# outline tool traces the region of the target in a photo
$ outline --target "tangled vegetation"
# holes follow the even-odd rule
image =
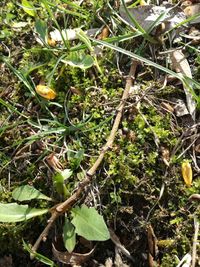
[[[6,219],[13,212],[6,206],[0,206],[0,266],[61,266],[78,263],[82,266],[177,266],[179,261],[188,253],[192,255],[195,227],[199,219],[199,191],[200,187],[199,166],[199,72],[199,44],[184,45],[184,36],[175,42],[170,33],[162,32],[158,34],[159,18],[155,26],[156,34],[137,27],[136,31],[117,16],[120,3],[113,1],[96,0],[92,1],[37,0],[17,2],[11,1],[1,1],[0,34],[0,57],[1,61],[0,104],[0,205],[12,203],[15,210],[23,206],[26,214],[24,218]],[[191,66],[193,79],[174,72],[166,55],[169,50],[181,47]],[[192,82],[192,99],[196,101],[195,120],[191,112],[178,117],[176,110],[177,101],[187,102],[184,88]],[[91,231],[81,233],[76,218],[79,222],[83,216],[82,212],[89,217],[88,225],[98,221],[104,235],[83,238]],[[193,171],[193,181],[184,182],[181,171],[181,165],[186,162]],[[118,114],[122,115],[110,146],[105,146],[110,137],[111,130]],[[49,218],[55,215],[55,220],[38,244],[34,246],[41,233],[49,223]],[[74,263],[60,257],[61,250],[65,256],[71,253],[79,253]],[[75,30],[76,38],[65,37],[64,29]],[[123,92],[132,78],[132,84],[128,89],[128,98],[122,99]],[[102,153],[102,158],[94,173],[90,171]],[[29,207],[36,209],[37,215],[28,217]],[[200,262],[198,245],[195,257],[196,267]],[[17,190],[29,190],[24,199]],[[66,235],[71,231],[77,235],[76,240]],[[128,73],[135,63],[136,73]],[[64,209],[57,208],[68,200]],[[139,6],[142,1],[136,1],[134,6]],[[77,198],[69,199],[80,191]],[[91,35],[86,32],[95,29]],[[171,82],[169,74],[174,76]]]

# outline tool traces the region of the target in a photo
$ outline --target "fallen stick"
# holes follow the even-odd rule
[[[57,205],[53,210],[52,208],[52,214],[49,220],[47,225],[38,238],[32,248],[32,253],[31,258],[35,257],[34,256],[34,252],[36,252],[41,242],[46,240],[49,231],[52,226],[57,218],[62,214],[70,209],[79,198],[85,187],[90,184],[95,173],[102,161],[106,152],[111,148],[121,120],[124,107],[126,102],[128,98],[130,89],[134,82],[135,78],[135,74],[138,63],[138,61],[134,60],[133,59],[130,69],[128,77],[126,79],[126,83],[124,91],[119,105],[117,109],[116,110],[116,116],[113,124],[112,129],[105,145],[103,146],[97,159],[91,168],[87,171],[86,176],[83,181],[79,183],[78,187],[74,194],[62,203]]]
[[[196,263],[196,253],[198,241],[199,227],[199,223],[197,218],[195,216],[194,221],[194,226],[195,230],[193,242],[192,255],[192,263],[191,267],[195,267]]]

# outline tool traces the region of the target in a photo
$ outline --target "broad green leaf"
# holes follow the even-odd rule
[[[31,2],[30,2],[26,0],[22,0],[22,7],[25,12],[31,16],[35,16],[36,13],[35,12],[34,7]]]
[[[66,60],[62,60],[62,62],[69,65],[73,67],[77,67],[82,69],[84,70],[93,66],[94,62],[94,60],[92,56],[83,54],[81,53],[75,52],[71,52],[69,56],[68,56]]]
[[[53,181],[54,187],[55,187],[57,192],[60,194],[65,196],[66,197],[69,193],[65,184],[65,180],[67,180],[73,173],[74,172],[69,169],[66,169],[57,173],[53,176]]]
[[[85,205],[80,206],[82,207],[76,207],[72,209],[72,214],[73,218],[72,223],[75,227],[75,231],[78,235],[82,236],[88,240],[99,241],[104,241],[109,239],[110,235],[107,227],[102,216],[98,214],[98,212],[94,209],[96,208],[89,208]]]
[[[63,229],[63,239],[65,247],[68,251],[70,253],[74,250],[76,243],[76,237],[75,228],[71,222],[66,218],[65,221]]]
[[[12,196],[15,200],[20,201],[22,201],[34,199],[43,199],[51,201],[52,199],[49,197],[43,194],[38,190],[36,189],[32,186],[27,185],[23,185],[23,186],[18,187],[12,192]]]
[[[38,19],[37,21],[36,19],[35,26],[36,32],[37,32],[40,38],[43,42],[44,43],[46,43],[47,33],[47,26],[46,22]]]
[[[48,212],[48,209],[42,209],[32,208],[27,205],[19,205],[16,203],[7,203],[9,204],[0,203],[0,222],[18,222],[28,220],[34,217],[42,215]]]

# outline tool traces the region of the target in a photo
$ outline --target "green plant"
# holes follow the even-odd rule
[[[19,254],[10,244],[14,240],[16,248],[23,236],[27,242],[41,242],[39,233],[46,224],[47,211],[54,215],[48,220],[47,229],[60,216],[55,225],[57,238],[62,233],[64,247],[70,253],[82,250],[80,236],[90,240],[105,240],[109,238],[109,232],[102,217],[93,206],[103,208],[102,213],[109,221],[109,225],[115,225],[117,235],[136,260],[135,265],[146,264],[145,257],[138,256],[147,254],[146,224],[151,223],[158,239],[175,239],[175,245],[166,249],[160,248],[159,258],[162,266],[173,266],[176,257],[187,252],[190,246],[192,233],[190,218],[193,212],[198,215],[199,209],[194,210],[195,204],[187,202],[190,195],[199,192],[199,179],[195,176],[191,188],[185,188],[179,171],[183,157],[171,154],[185,128],[179,125],[179,119],[175,114],[162,109],[162,102],[169,102],[174,98],[185,97],[180,85],[169,84],[163,89],[162,79],[158,79],[161,73],[173,75],[190,88],[197,102],[199,83],[170,70],[165,63],[165,56],[161,55],[157,58],[159,51],[169,49],[167,40],[163,49],[151,32],[167,13],[163,12],[153,23],[146,31],[132,18],[135,31],[130,30],[129,25],[122,27],[118,17],[118,9],[107,1],[84,1],[74,2],[66,0],[47,1],[23,0],[18,5],[12,0],[4,5],[3,15],[0,19],[0,38],[4,40],[0,48],[3,67],[0,71],[1,75],[0,100],[0,140],[1,190],[0,219],[5,222],[0,225],[2,255],[6,253]],[[125,106],[122,112],[119,104],[131,59],[136,59],[144,64],[137,69],[137,83],[128,99],[121,101]],[[56,266],[51,258],[52,252],[48,248],[54,238],[45,229],[41,236],[48,237],[45,245],[41,247],[41,254],[36,252],[39,246],[24,244],[24,249],[41,262],[50,266]],[[96,172],[87,172],[105,149],[104,145],[108,137],[116,115],[122,113],[122,120],[116,133],[115,142],[110,146]],[[38,95],[34,88],[39,84],[53,88],[56,93],[56,98],[50,101]],[[52,167],[46,160],[51,153],[56,154],[62,166],[61,170]],[[169,150],[170,166],[166,167],[162,157],[161,146]],[[109,28],[110,34],[103,41],[96,39],[105,25]],[[187,136],[187,140],[179,144],[178,149],[190,156],[185,145],[191,137]],[[56,29],[60,41],[52,42],[50,33]],[[87,37],[86,30],[98,28],[94,38]],[[70,30],[75,32],[75,39],[69,41],[66,37]],[[95,253],[97,257],[103,246],[109,244],[100,242]],[[108,257],[100,254],[100,263]],[[189,47],[197,53],[190,56],[196,58],[198,49]],[[132,5],[138,5],[139,0]],[[50,191],[51,198],[47,196]],[[32,184],[20,186],[26,183]]]
[[[89,208],[83,204],[80,208],[77,206],[71,209],[71,222],[66,218],[63,228],[63,235],[64,243],[66,248],[69,252],[73,251],[76,244],[76,239],[75,234],[82,236],[88,240],[104,241],[110,238],[110,235],[102,216],[98,214],[95,208]],[[48,209],[42,209],[32,208],[27,205],[20,205],[16,203],[0,203],[0,222],[4,222],[11,223],[25,221],[37,216],[40,216],[48,212]],[[12,196],[15,200],[20,202],[27,201],[34,199],[41,199],[49,201],[52,201],[52,199],[43,194],[39,191],[33,187],[28,185],[24,185],[17,188],[12,192]],[[66,196],[66,188],[64,184],[64,180],[70,177],[72,173],[70,170],[66,170],[61,173],[57,173],[54,177],[54,184],[58,192]]]
[[[35,258],[42,263],[43,263],[48,266],[53,267],[57,267],[57,265],[51,260],[43,255],[39,253],[35,252],[34,255]],[[29,255],[32,255],[32,251],[31,246],[29,246],[23,239],[23,244],[24,250],[25,250],[31,254]]]

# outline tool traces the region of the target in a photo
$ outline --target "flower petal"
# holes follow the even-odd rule
[[[40,85],[40,84],[36,86],[36,92],[41,96],[49,100],[51,100],[55,98],[56,96],[56,92],[47,86],[43,85]]]
[[[192,173],[192,169],[191,165],[188,161],[184,161],[182,164],[182,175],[186,185],[189,186],[191,186],[192,182],[192,178],[193,174]]]

